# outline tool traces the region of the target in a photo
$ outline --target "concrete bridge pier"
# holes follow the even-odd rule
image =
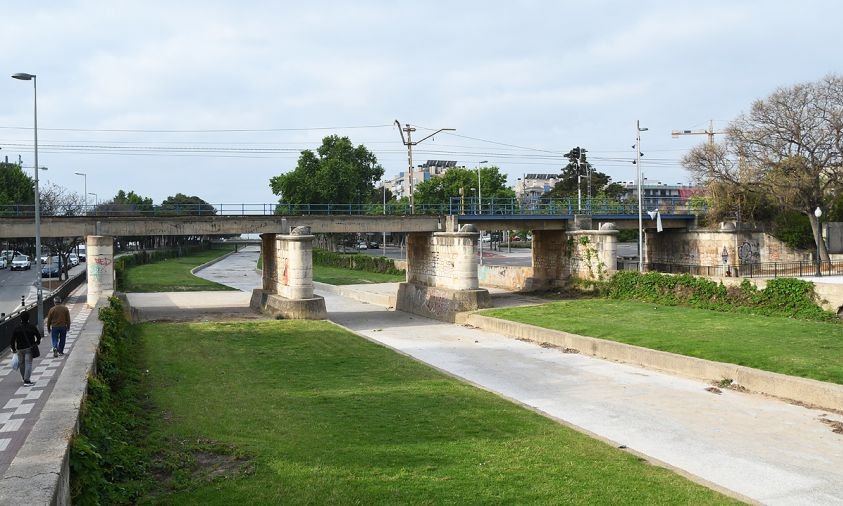
[[[571,277],[568,267],[570,254],[569,247],[565,230],[532,230],[532,276],[527,279],[523,291],[541,291],[548,290],[562,286]]]
[[[480,236],[479,230],[471,225],[465,225],[457,232],[413,233],[408,234],[407,251],[407,281],[400,284],[395,309],[435,319],[454,322],[457,313],[482,308],[491,307],[491,298],[488,290],[478,288],[478,260],[475,248]]]
[[[115,288],[115,282],[113,236],[86,236],[86,247],[87,281],[88,287],[86,303],[88,307],[94,308],[101,297],[109,297],[113,295]]]
[[[253,290],[250,306],[257,311],[288,319],[326,319],[327,313],[324,298],[314,295],[312,253],[314,236],[308,226],[301,226],[293,229],[289,235],[262,234],[263,273],[262,280],[263,288]]]
[[[613,223],[604,223],[599,230],[573,230],[566,233],[569,238],[570,252],[570,273],[584,280],[602,281],[606,279],[617,270],[617,253],[619,232]]]

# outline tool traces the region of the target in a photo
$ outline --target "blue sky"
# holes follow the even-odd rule
[[[425,129],[456,128],[453,134],[440,134],[418,146],[413,160],[447,159],[471,166],[484,159],[508,173],[510,185],[525,172],[558,172],[562,154],[577,145],[587,148],[594,166],[617,181],[632,180],[636,119],[649,130],[641,135],[645,176],[670,183],[690,181],[678,162],[684,153],[706,136],[671,138],[671,129],[705,129],[713,119],[716,131],[777,88],[841,72],[840,32],[843,4],[834,1],[580,2],[429,2],[91,1],[5,2],[0,66],[6,75],[24,71],[38,75],[40,165],[50,168],[43,178],[81,193],[83,180],[73,172],[87,172],[87,187],[104,201],[122,188],[159,200],[178,192],[198,195],[213,203],[274,202],[267,180],[294,168],[300,149],[316,148],[326,134],[344,135],[374,152],[390,177],[406,168],[406,153],[393,120]],[[0,154],[32,166],[32,84],[5,78],[0,79]]]

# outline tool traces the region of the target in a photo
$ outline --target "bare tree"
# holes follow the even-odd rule
[[[787,88],[780,88],[765,99],[754,102],[748,112],[743,113],[726,128],[727,138],[723,144],[697,146],[683,160],[683,165],[692,172],[696,180],[714,189],[712,196],[718,198],[717,187],[733,196],[756,193],[773,202],[780,208],[798,212],[808,217],[815,237],[818,237],[818,221],[813,212],[817,206],[823,207],[833,199],[843,185],[843,88],[843,76],[830,75],[817,82],[803,83]],[[828,261],[828,252],[820,240],[821,257]]]
[[[41,188],[39,197],[42,214],[46,216],[78,216],[84,214],[84,197],[77,193],[69,191],[65,188],[53,183],[47,183]],[[42,242],[47,246],[51,254],[59,257],[60,266],[59,270],[61,278],[67,279],[67,273],[64,266],[68,266],[69,255],[78,244],[82,241],[82,237],[68,237],[64,238],[49,238]]]

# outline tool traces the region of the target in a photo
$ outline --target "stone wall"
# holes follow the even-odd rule
[[[479,285],[485,286],[497,287],[519,292],[524,291],[531,291],[536,289],[534,281],[533,268],[529,266],[479,265],[478,270]]]
[[[683,231],[666,230],[662,232],[646,231],[646,258],[648,262],[659,262],[680,263],[696,265],[723,265],[722,255],[724,248],[728,254],[728,264],[733,265],[740,263],[779,262],[797,262],[811,260],[810,253],[793,249],[771,235],[761,232],[736,232],[732,230],[706,231]]]
[[[603,230],[576,230],[565,233],[570,239],[569,247],[571,252],[569,271],[571,275],[574,275],[581,279],[594,280],[604,280],[616,270],[617,264],[617,243],[618,231],[608,227]]]
[[[471,290],[478,288],[477,259],[473,249],[479,233],[469,232],[444,232],[431,234],[419,233],[408,234],[407,251],[407,282],[420,285],[458,290]]]

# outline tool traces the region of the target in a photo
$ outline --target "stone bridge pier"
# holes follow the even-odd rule
[[[617,270],[617,238],[619,233],[613,223],[604,223],[599,230],[587,229],[561,230],[531,230],[533,238],[532,245],[532,276],[527,279],[523,291],[537,291],[553,289],[566,285],[573,276],[586,280],[603,280]]]
[[[100,298],[112,296],[115,290],[115,281],[113,236],[86,236],[87,294],[86,303],[88,307],[95,307]]]
[[[314,236],[308,226],[301,226],[295,228],[287,235],[267,233],[261,235],[262,245],[262,288],[253,290],[250,305],[255,310],[288,319],[326,319],[327,313],[324,298],[314,294],[312,253]]]
[[[453,322],[457,313],[491,306],[490,293],[485,289],[480,289],[478,281],[478,257],[474,249],[479,239],[479,230],[471,225],[466,225],[455,232],[408,233],[407,250],[407,281],[400,284],[395,309],[436,319]]]

